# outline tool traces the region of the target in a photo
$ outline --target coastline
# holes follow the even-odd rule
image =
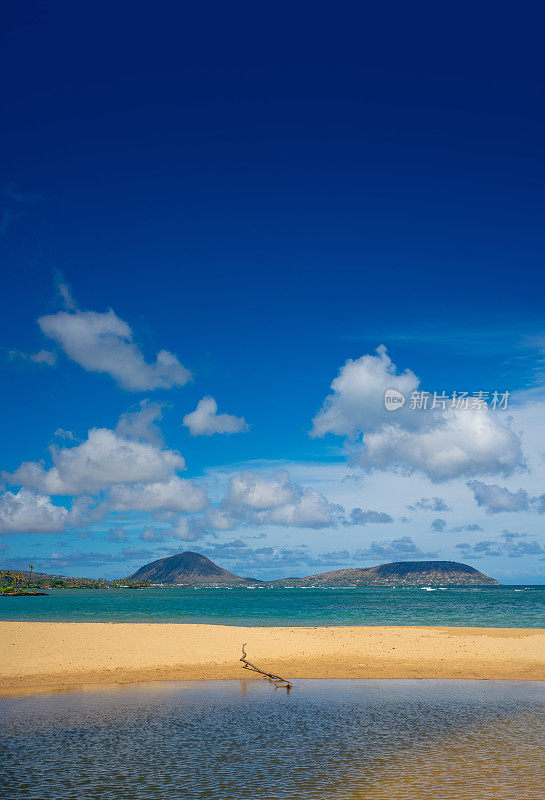
[[[313,678],[545,680],[545,629],[527,628],[490,628],[402,626],[342,627],[244,627],[220,625],[165,623],[116,623],[4,622],[0,623],[0,693],[4,695],[97,684],[163,680],[258,679],[240,664],[242,642],[247,642],[248,658],[262,668],[291,679]]]

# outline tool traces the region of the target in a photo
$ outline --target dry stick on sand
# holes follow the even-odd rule
[[[263,676],[263,678],[268,680],[275,685],[275,688],[286,688],[288,693],[292,687],[291,682],[277,675],[270,673],[264,671],[254,665],[247,660],[245,651],[246,643],[242,644],[242,656],[240,660],[243,664],[243,668],[253,671]]]

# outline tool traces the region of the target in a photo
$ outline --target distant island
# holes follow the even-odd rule
[[[205,556],[201,554],[189,551],[181,553],[146,564],[129,577],[129,580],[145,580],[153,584],[225,585],[232,586],[243,584],[258,583],[256,579],[248,579],[242,578],[218,566]]]
[[[115,580],[78,578],[34,572],[32,579],[32,588],[100,589],[163,587],[185,586],[194,587],[234,587],[239,586],[296,587],[413,586],[501,586],[498,581],[465,564],[452,561],[413,561],[395,562],[367,568],[341,569],[304,577],[295,577],[263,582],[255,578],[239,576],[217,565],[204,555],[188,551],[145,564],[129,577]],[[26,571],[0,570],[0,592],[6,593],[27,586]]]
[[[298,587],[305,586],[497,586],[501,585],[498,581],[485,575],[469,565],[451,561],[410,561],[390,563],[368,568],[341,569],[302,578],[290,578],[270,582],[272,586]]]
[[[152,562],[138,569],[128,580],[144,580],[156,585],[179,585],[216,586],[259,585],[276,587],[341,586],[463,586],[501,586],[498,581],[485,575],[469,565],[450,561],[424,561],[398,562],[367,568],[342,569],[301,578],[289,578],[272,581],[260,581],[254,578],[242,578],[218,566],[201,554],[187,551],[182,553]]]

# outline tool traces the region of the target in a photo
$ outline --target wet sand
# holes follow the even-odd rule
[[[0,691],[7,694],[82,685],[157,680],[191,680],[252,678],[252,673],[243,669],[240,660],[242,643],[247,642],[247,658],[263,669],[291,679],[312,678],[435,678],[545,680],[545,629],[433,627],[283,627],[266,628],[195,624],[0,622]]]

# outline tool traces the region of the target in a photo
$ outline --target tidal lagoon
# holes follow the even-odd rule
[[[4,699],[0,702],[4,792],[13,800],[74,800],[169,800],[180,797],[198,800],[232,800],[247,796],[259,800],[422,800],[427,797],[436,800],[536,800],[543,796],[542,779],[545,763],[542,744],[545,733],[545,694],[542,683],[510,681],[307,681],[298,681],[289,694],[261,681],[158,682],[133,686],[91,687],[71,692]]]

